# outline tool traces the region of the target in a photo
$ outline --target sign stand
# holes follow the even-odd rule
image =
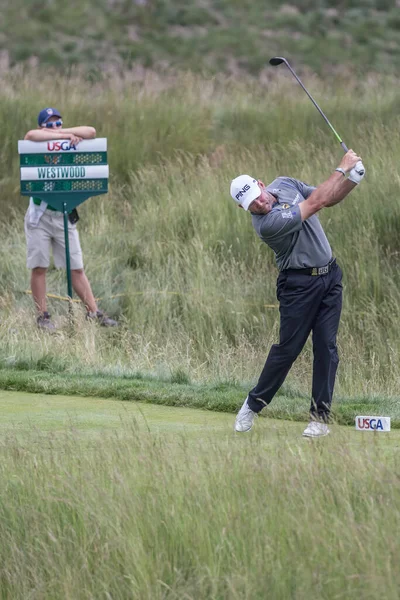
[[[70,263],[69,239],[68,222],[68,216],[67,203],[64,201],[63,206],[64,233],[65,241],[66,265],[67,282],[68,298],[72,300],[72,281]],[[71,309],[71,302],[70,307]]]
[[[76,146],[72,145],[69,140],[56,140],[45,142],[19,141],[18,148],[20,159],[20,185],[21,195],[29,196],[45,202],[53,208],[63,213],[65,247],[66,259],[67,290],[71,312],[72,286],[68,222],[68,214],[87,199],[108,192],[108,186],[109,168],[107,162],[107,138],[99,138],[92,140],[84,140]]]

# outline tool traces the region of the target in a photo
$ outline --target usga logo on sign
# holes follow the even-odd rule
[[[356,430],[365,431],[369,431],[386,432],[390,431],[390,417],[368,416],[357,416],[355,420],[355,424]]]
[[[71,149],[76,150],[76,146],[71,144],[67,141],[61,141],[63,142],[55,141],[57,142],[50,141],[47,144],[48,151],[54,152],[65,151],[70,151]]]

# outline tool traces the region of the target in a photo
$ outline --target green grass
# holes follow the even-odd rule
[[[279,3],[241,2],[190,3],[69,2],[22,3],[18,0],[3,10],[0,28],[1,59],[16,67],[3,73],[0,94],[1,165],[0,386],[0,430],[0,598],[5,600],[174,599],[219,600],[397,599],[399,587],[399,429],[386,434],[359,433],[339,423],[353,424],[355,414],[390,414],[394,427],[400,426],[398,324],[400,316],[398,163],[400,152],[397,136],[399,92],[391,77],[364,77],[365,70],[394,73],[399,63],[398,17],[389,2],[342,2],[336,17],[328,3],[317,11],[305,0],[290,11]],[[329,76],[325,84],[303,71],[305,82],[347,143],[362,154],[367,168],[367,180],[341,205],[320,215],[345,275],[345,301],[339,339],[341,357],[331,437],[310,442],[301,438],[309,407],[311,350],[308,344],[282,389],[250,435],[233,435],[233,415],[256,379],[278,331],[273,256],[257,239],[245,214],[235,209],[228,195],[229,180],[240,172],[248,172],[268,181],[278,174],[289,174],[314,184],[324,180],[341,159],[340,147],[289,74],[263,67],[271,54],[282,54]],[[16,143],[34,124],[39,109],[48,104],[60,107],[67,124],[90,124],[109,140],[110,195],[89,200],[81,209],[80,230],[87,273],[102,307],[121,320],[117,331],[104,331],[87,324],[78,306],[72,330],[67,324],[65,303],[49,301],[58,329],[56,336],[43,335],[36,329],[25,264],[23,214],[27,202],[19,197]],[[48,278],[49,291],[65,295],[65,276],[51,268]],[[137,67],[140,62],[146,70],[120,76],[110,68]],[[36,68],[34,54],[41,67],[58,65],[56,75]],[[175,74],[174,68],[201,72],[204,76]],[[232,79],[208,76],[221,70],[235,74]],[[244,33],[233,24],[246,23]],[[258,82],[243,73],[260,75]],[[362,79],[354,76],[362,64]]]
[[[134,423],[140,432],[171,434],[187,433],[191,435],[197,432],[203,434],[205,430],[215,431],[218,435],[223,432],[232,431],[233,416],[218,412],[164,406],[129,400],[108,399],[104,397],[78,397],[62,395],[0,391],[0,408],[2,415],[0,426],[3,433],[15,432],[23,442],[25,436],[34,431],[40,434],[69,432],[73,429],[89,441],[95,438],[100,438],[106,432],[119,431],[122,435],[124,422]],[[277,426],[278,421],[271,421],[273,428]],[[301,429],[301,425],[297,425],[297,430]]]
[[[398,597],[399,512],[393,509],[398,505],[400,490],[398,476],[399,432],[384,434],[361,433],[334,425],[331,437],[310,442],[301,437],[303,425],[261,418],[250,435],[234,435],[231,415],[100,399],[0,393],[0,406],[2,413],[0,452],[0,587],[3,600],[37,600],[109,598],[141,600],[191,598],[200,600],[263,599],[267,596],[276,599],[319,597],[324,600],[360,598],[394,600]]]
[[[245,79],[241,82],[184,75],[148,80],[142,85],[114,77],[100,83],[89,84],[76,74],[69,78],[59,77],[55,88],[52,76],[41,75],[41,86],[34,85],[38,72],[22,78],[6,73],[0,96],[0,130],[4,143],[0,152],[2,167],[0,205],[3,216],[1,229],[0,366],[71,375],[104,373],[110,377],[133,376],[138,372],[164,381],[211,386],[230,381],[240,387],[235,404],[258,378],[270,345],[278,339],[278,313],[275,292],[276,271],[272,252],[256,237],[247,214],[235,208],[229,196],[229,180],[240,172],[249,172],[268,182],[278,174],[289,174],[316,185],[326,179],[342,157],[341,147],[300,88],[285,76],[264,88]],[[361,152],[368,172],[365,181],[339,206],[323,211],[320,216],[344,274],[344,306],[339,335],[340,364],[336,389],[337,398],[347,401],[352,419],[360,398],[371,399],[396,418],[400,384],[398,323],[400,316],[398,161],[400,152],[397,136],[399,93],[388,78],[369,78],[362,81],[332,80],[332,86],[315,79],[305,81],[349,146]],[[32,298],[24,294],[30,283],[26,268],[23,216],[27,201],[19,196],[16,142],[34,123],[36,112],[50,101],[63,111],[67,123],[90,123],[109,140],[110,194],[88,200],[82,207],[79,228],[84,254],[85,268],[101,307],[121,321],[118,331],[103,331],[85,323],[82,308],[76,307],[76,326],[71,332],[66,324],[66,304],[52,299],[48,305],[59,328],[57,336],[42,336],[35,326]],[[309,343],[292,369],[286,385],[300,397],[309,398],[311,383],[311,348]],[[65,295],[65,273],[49,269],[48,291]]]
[[[0,390],[0,409],[2,416],[0,428],[6,435],[12,430],[21,440],[34,430],[38,435],[50,432],[70,432],[71,428],[89,439],[101,436],[108,431],[123,431],[123,423],[127,421],[136,425],[141,432],[171,434],[186,433],[191,436],[209,431],[223,437],[233,431],[234,415],[216,410],[210,411],[208,406],[193,409],[191,404],[176,404],[167,406],[154,402],[146,403],[146,389],[143,385],[143,395],[136,394],[132,397],[123,399],[111,393],[102,395],[102,390],[98,387],[99,397],[94,396],[96,390],[92,388],[93,395],[83,396],[88,391],[83,388],[80,397],[46,391],[26,392]],[[260,430],[266,433],[268,438],[265,442],[273,446],[280,433],[300,435],[304,428],[304,423],[300,424],[294,420],[277,419],[270,415],[270,411],[264,410],[257,421],[254,430]],[[368,440],[368,434],[375,439],[377,434],[370,432],[361,433],[354,431],[354,420],[348,422],[347,426],[336,423],[330,425],[335,436],[343,436],[354,445],[363,444],[363,439]],[[397,452],[400,439],[400,430],[393,429],[393,421],[390,435],[383,434],[380,438],[382,445],[392,452]],[[363,406],[362,409],[368,410],[372,407]]]
[[[30,68],[35,65],[67,72],[77,66],[86,72],[87,78],[99,78],[115,69],[119,72],[131,70],[136,78],[146,69],[164,72],[168,70],[188,70],[211,74],[225,72],[239,79],[245,73],[268,78],[268,57],[282,54],[294,60],[301,69],[306,66],[329,78],[333,72],[348,71],[362,75],[371,71],[396,74],[400,61],[400,18],[392,0],[357,0],[336,2],[332,0],[316,3],[306,0],[286,5],[274,0],[249,2],[181,0],[149,0],[142,2],[99,0],[71,0],[67,5],[59,0],[44,0],[40,3],[17,0],[3,7],[0,28],[0,46],[3,62]]]
[[[79,375],[67,373],[2,369],[0,373],[0,389],[14,391],[47,394],[89,396],[133,402],[138,401],[161,406],[198,408],[207,410],[234,413],[242,404],[247,392],[245,386],[231,383],[201,384],[177,383],[173,375],[168,382],[157,377],[144,377],[139,374],[121,377],[84,373]],[[354,425],[355,415],[370,415],[391,416],[392,428],[400,428],[400,410],[397,398],[372,395],[352,398],[342,397],[336,398],[332,409],[332,417],[337,424]],[[284,386],[269,407],[262,412],[266,417],[305,422],[309,419],[310,398],[295,389]]]

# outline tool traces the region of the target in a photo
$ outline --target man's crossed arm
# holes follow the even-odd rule
[[[26,140],[37,142],[65,139],[70,140],[72,144],[77,144],[84,139],[94,139],[96,136],[96,132],[95,128],[88,126],[77,126],[79,127],[53,129],[45,128],[28,131],[24,138]]]

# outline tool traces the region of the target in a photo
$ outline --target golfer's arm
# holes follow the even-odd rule
[[[315,189],[307,199],[299,204],[302,221],[307,219],[314,214],[323,208],[333,206],[341,202],[356,185],[356,184],[349,180],[344,178],[342,173],[338,172],[334,172],[327,180]]]
[[[70,133],[78,137],[80,137],[84,139],[94,139],[96,136],[96,129],[92,127],[88,126],[77,126],[79,127],[75,127],[62,129],[62,132],[66,133]]]

